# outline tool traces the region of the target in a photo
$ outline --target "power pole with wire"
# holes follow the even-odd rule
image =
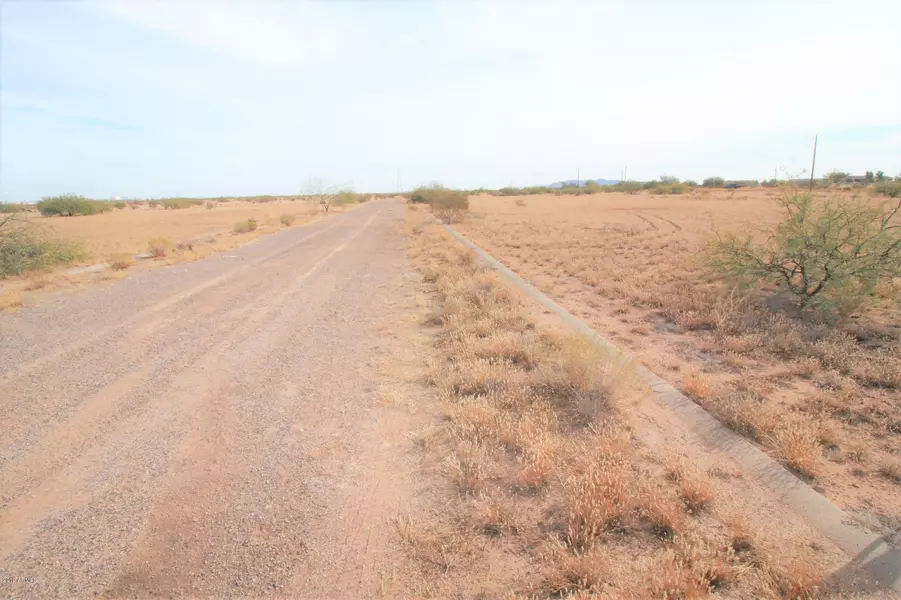
[[[815,165],[818,136],[818,132],[815,137],[813,152],[811,171],[810,178],[809,187],[809,191],[813,191]]]

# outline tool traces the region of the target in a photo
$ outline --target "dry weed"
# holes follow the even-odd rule
[[[566,492],[569,509],[568,520],[568,542],[575,548],[580,550],[590,548],[595,541],[609,531],[619,528],[628,509],[630,482],[624,465],[611,461],[595,465],[585,474],[573,476],[566,484]]]
[[[574,551],[562,545],[558,545],[551,550],[548,562],[550,566],[541,585],[541,590],[546,594],[554,596],[565,596],[569,598],[588,598],[592,596],[573,596],[579,592],[586,592],[590,593],[599,591],[605,584],[613,579],[615,559],[603,548],[593,548],[583,551]]]
[[[878,471],[881,476],[897,484],[901,484],[901,461],[889,458],[884,460],[880,466]]]
[[[445,468],[449,476],[463,494],[475,494],[482,490],[490,477],[493,469],[493,461],[490,450],[485,445],[467,440],[463,440],[458,443],[455,454],[445,459]]]
[[[117,253],[112,255],[111,255],[108,262],[110,267],[115,270],[126,270],[135,264],[134,258],[129,253]]]
[[[715,496],[715,489],[714,484],[709,475],[695,465],[690,463],[687,458],[683,457],[679,459],[671,459],[669,467],[670,474],[678,484],[680,493],[685,505],[692,513],[697,514],[709,507]]]
[[[685,374],[683,383],[683,387],[686,394],[695,399],[700,400],[708,400],[714,397],[715,393],[710,378],[700,373],[694,372]]]
[[[471,554],[471,549],[466,539],[459,535],[436,519],[423,520],[414,518],[409,515],[405,515],[394,519],[395,527],[400,537],[414,558],[425,564],[445,573],[458,566]]]

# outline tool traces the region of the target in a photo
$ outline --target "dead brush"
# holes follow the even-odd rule
[[[709,475],[704,471],[688,461],[687,457],[669,459],[668,471],[673,480],[678,484],[681,497],[689,511],[694,514],[698,514],[710,506],[716,494],[714,484]]]
[[[109,267],[115,270],[125,270],[133,266],[135,263],[134,257],[127,253],[115,253],[109,257]]]
[[[679,598],[689,600],[706,597],[716,590],[729,584],[734,579],[735,571],[731,550],[717,550],[696,534],[676,538],[672,548],[665,551],[658,567],[654,572],[652,588],[656,597],[671,598]]]
[[[470,503],[469,522],[481,533],[493,537],[517,533],[522,529],[518,522],[513,498],[490,496],[481,494]]]
[[[571,336],[564,339],[556,351],[548,353],[545,359],[530,375],[532,386],[547,397],[568,403],[568,407],[575,410],[577,414],[589,422],[602,416],[611,406],[619,389],[631,372],[631,365],[625,361],[613,359],[589,339],[582,336]]]
[[[550,565],[540,585],[540,592],[549,596],[573,598],[594,598],[595,596],[581,596],[580,592],[589,593],[598,592],[609,582],[616,580],[615,561],[604,548],[593,548],[583,551],[574,550],[561,544],[555,544],[545,561]]]
[[[610,531],[621,527],[628,507],[629,491],[631,482],[623,465],[610,461],[596,465],[583,475],[572,476],[564,485],[569,508],[568,517],[568,540],[573,549],[582,550],[590,548],[595,541]]]
[[[764,437],[764,443],[774,449],[785,463],[796,472],[810,479],[817,477],[822,472],[822,460],[823,456],[817,429],[809,420],[800,418],[792,418],[781,422],[772,432]]]
[[[776,411],[765,405],[755,392],[734,392],[725,395],[716,397],[705,403],[725,424],[737,432],[764,443],[767,438],[779,425],[781,417]]]
[[[516,412],[504,412],[498,416],[497,427],[497,439],[508,449],[519,452],[524,451],[538,441],[545,439],[551,432],[555,432],[558,426],[557,417],[552,407],[544,400],[530,399],[527,404],[515,404],[507,407],[514,409]]]
[[[712,383],[709,377],[701,373],[695,372],[685,374],[683,382],[683,388],[686,394],[692,398],[698,400],[708,400],[714,397],[715,391]]]
[[[464,402],[450,405],[447,410],[448,417],[451,422],[455,434],[458,438],[477,442],[487,439],[494,439],[498,437],[500,415],[498,410],[479,399],[468,399]]]
[[[885,459],[879,467],[878,471],[881,476],[897,484],[901,485],[901,461],[894,459]]]
[[[556,436],[545,434],[540,437],[531,441],[518,458],[521,466],[515,480],[516,487],[523,490],[536,491],[547,485],[550,481],[555,471],[557,463],[557,454],[559,450],[559,444]]]
[[[671,493],[664,489],[649,482],[645,482],[634,491],[633,506],[638,518],[649,526],[652,533],[663,539],[672,540],[683,532],[686,524],[685,507],[683,503]]]
[[[748,586],[758,597],[791,600],[813,600],[818,597],[823,580],[822,570],[810,561],[784,548],[769,543],[763,545],[758,554],[757,567],[744,576]]]
[[[404,515],[394,519],[395,529],[412,557],[426,565],[445,574],[455,567],[460,566],[472,552],[471,548],[465,537],[460,536],[449,527],[434,519],[425,520],[413,518],[409,515]]]
[[[469,395],[486,395],[506,389],[522,378],[522,373],[517,369],[509,364],[503,363],[499,364],[483,359],[465,360],[453,363],[453,368],[448,374],[443,383],[451,391],[458,396]]]
[[[458,442],[455,454],[445,459],[444,466],[448,475],[462,493],[467,494],[476,494],[482,490],[491,476],[494,464],[490,451],[485,445],[466,440]]]

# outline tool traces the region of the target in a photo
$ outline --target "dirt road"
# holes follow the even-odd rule
[[[390,314],[397,281],[408,267],[397,233],[404,205],[391,200],[370,203],[357,210],[264,238],[254,244],[210,259],[139,274],[129,279],[56,298],[0,320],[0,597],[175,596],[238,596],[345,597],[370,595],[380,583],[380,559],[385,565],[387,514],[406,500],[407,484],[373,466],[388,461],[377,439],[376,385],[365,373],[379,321]]]

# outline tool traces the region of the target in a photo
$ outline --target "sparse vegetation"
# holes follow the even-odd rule
[[[426,281],[438,293],[434,312],[425,319],[426,326],[440,328],[436,336],[440,358],[430,361],[427,379],[447,403],[445,427],[430,434],[427,450],[443,458],[443,471],[453,484],[459,529],[442,537],[455,539],[439,562],[431,550],[418,559],[427,567],[440,563],[443,573],[464,568],[455,548],[465,547],[469,559],[473,549],[500,538],[503,549],[532,567],[517,575],[516,586],[527,589],[529,597],[546,598],[627,590],[639,597],[703,597],[726,588],[739,597],[786,598],[798,580],[791,563],[757,543],[757,532],[744,518],[731,519],[735,549],[711,521],[719,519],[717,486],[692,456],[667,461],[642,445],[624,424],[623,411],[637,392],[627,366],[615,364],[589,340],[534,325],[517,296],[480,265],[472,254],[451,242],[417,212],[411,212],[405,229],[413,239],[413,253]],[[805,570],[807,589],[813,589],[821,576],[814,570]],[[484,536],[481,542],[462,542],[472,535]]]
[[[725,183],[725,179],[721,177],[709,177],[704,179],[702,183],[703,187],[714,188],[720,188],[724,187]]]
[[[699,259],[709,238],[711,221],[746,234],[748,221],[766,232],[776,229],[786,213],[774,198],[788,187],[776,191],[760,188],[738,192],[703,189],[689,198],[611,193],[601,198],[528,198],[525,205],[513,211],[492,199],[473,197],[473,217],[457,227],[469,237],[633,353],[740,434],[749,437],[801,477],[815,482],[835,503],[857,510],[872,498],[871,519],[885,523],[885,534],[897,536],[901,503],[877,468],[896,459],[884,442],[897,436],[901,371],[895,366],[901,358],[898,298],[900,279],[885,278],[848,318],[826,310],[801,310],[788,290],[771,282],[738,289],[720,277],[711,278]],[[867,195],[854,200],[857,206],[887,215],[897,203]],[[832,192],[814,190],[816,202],[829,202]],[[842,495],[833,495],[833,485],[841,485]]]
[[[283,226],[288,227],[292,226],[296,220],[296,215],[292,214],[285,213],[280,216],[280,222]]]

